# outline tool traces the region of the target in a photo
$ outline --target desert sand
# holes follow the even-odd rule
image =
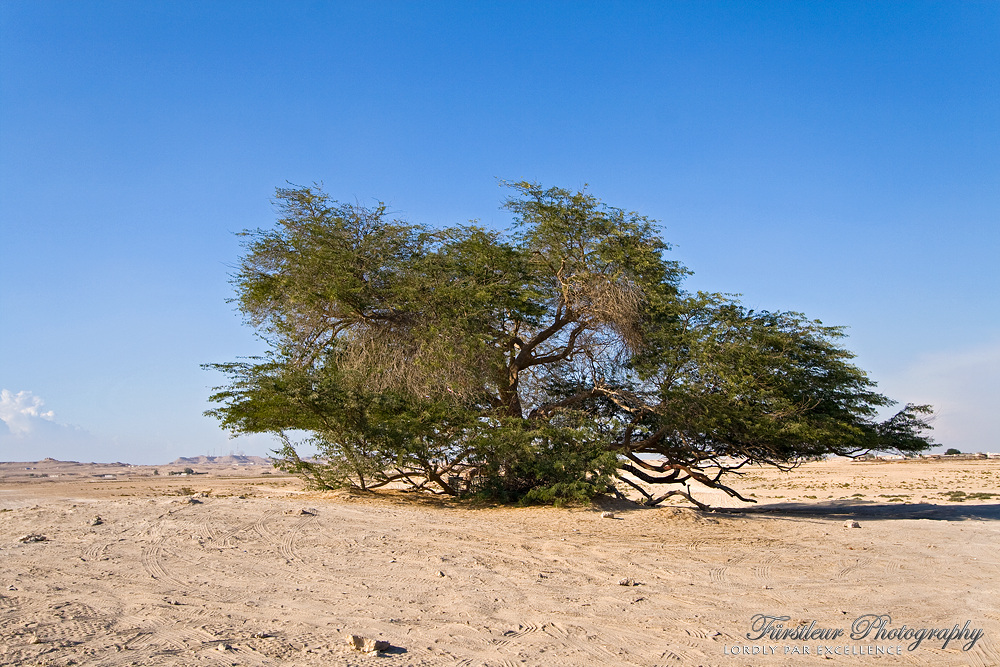
[[[1000,665],[1000,461],[872,462],[831,461],[808,464],[794,471],[754,470],[734,485],[760,502],[750,507],[704,492],[700,498],[728,507],[707,513],[679,505],[645,509],[617,501],[573,508],[486,506],[391,492],[375,494],[306,491],[297,479],[260,465],[193,463],[197,475],[170,475],[184,468],[46,462],[0,464],[0,665],[759,665]],[[851,624],[868,613],[892,617],[885,630],[965,629],[966,639],[926,638],[910,651],[914,638],[850,638]],[[840,635],[831,639],[747,639],[759,614],[788,618],[771,623]],[[393,647],[380,654],[363,654],[347,646],[350,634],[386,641]]]

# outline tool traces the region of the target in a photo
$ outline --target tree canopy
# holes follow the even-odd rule
[[[278,223],[273,229],[245,230],[245,253],[233,278],[238,308],[270,348],[264,357],[208,365],[229,379],[210,399],[218,405],[208,412],[234,433],[273,433],[281,440],[277,462],[322,489],[352,484],[365,490],[398,482],[409,488],[454,495],[474,493],[504,500],[555,502],[586,499],[600,493],[632,493],[652,505],[678,493],[697,503],[686,489],[695,481],[747,501],[725,481],[752,463],[789,467],[806,458],[884,451],[912,453],[927,449],[930,407],[907,405],[888,420],[878,421],[878,409],[892,405],[840,344],[844,332],[794,312],[754,312],[727,295],[685,292],[681,284],[688,270],[666,257],[668,249],[652,219],[604,204],[589,194],[517,181],[504,205],[515,219],[506,234],[471,225],[434,229],[393,219],[383,203],[370,207],[334,201],[319,186],[277,189]],[[291,432],[303,433],[320,455],[301,458]]]

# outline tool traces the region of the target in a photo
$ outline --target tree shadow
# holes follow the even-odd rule
[[[827,519],[866,519],[879,520],[902,519],[924,519],[944,521],[983,520],[1000,520],[1000,503],[982,504],[962,504],[904,503],[864,501],[830,501],[817,503],[772,503],[736,508],[717,508],[715,512],[739,515],[754,515]]]

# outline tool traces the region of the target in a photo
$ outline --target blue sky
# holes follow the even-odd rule
[[[403,218],[434,226],[475,220],[505,228],[499,177],[589,190],[604,201],[659,219],[674,256],[695,272],[687,287],[739,293],[754,308],[799,310],[826,323],[849,326],[848,345],[885,392],[902,401],[938,405],[937,439],[966,451],[1000,451],[992,419],[1000,394],[1000,4],[993,2],[932,3],[560,2],[60,2],[5,0],[0,12],[0,460],[73,459],[159,463],[182,455],[268,452],[268,438],[230,440],[203,411],[217,377],[198,366],[263,350],[229,303],[228,276],[241,253],[236,231],[272,224],[274,187],[321,182],[336,199],[386,202]]]

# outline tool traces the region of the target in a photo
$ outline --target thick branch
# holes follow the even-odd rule
[[[662,477],[655,477],[629,464],[619,465],[619,469],[629,473],[635,477],[649,484],[681,484],[690,479],[690,476],[678,477],[677,471],[666,476]]]
[[[518,369],[523,369],[529,366],[529,362],[534,349],[546,340],[557,333],[573,320],[569,313],[563,314],[562,306],[560,305],[557,309],[554,321],[551,325],[539,332],[530,340],[523,345],[514,360],[513,366]]]
[[[566,359],[575,349],[575,342],[580,333],[585,330],[586,324],[580,324],[570,333],[570,337],[562,351],[541,357],[529,357],[522,368],[526,368],[532,366],[553,363]]]
[[[528,419],[544,418],[552,415],[556,410],[574,405],[596,396],[601,392],[596,388],[592,388],[561,400],[534,408],[529,414]]]

